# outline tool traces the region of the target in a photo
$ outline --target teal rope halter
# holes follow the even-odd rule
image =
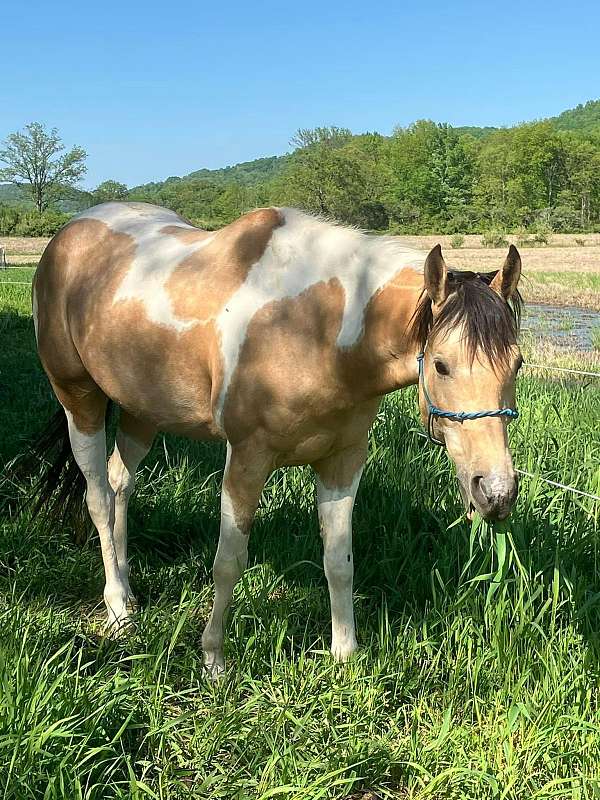
[[[451,411],[440,409],[432,402],[426,386],[424,375],[424,357],[425,353],[421,352],[417,357],[419,368],[419,380],[423,389],[423,393],[426,403],[428,414],[427,434],[430,441],[443,447],[445,443],[434,437],[433,426],[434,417],[454,420],[462,423],[466,420],[475,420],[487,417],[506,417],[510,419],[516,419],[519,415],[518,411],[510,408],[506,408],[484,411],[475,411],[471,412],[461,411]]]

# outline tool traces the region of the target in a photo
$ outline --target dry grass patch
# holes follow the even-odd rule
[[[50,240],[50,237],[0,237],[0,247],[5,249],[7,256],[28,256],[35,255],[40,256],[43,251]]]
[[[551,233],[549,246],[530,245],[526,246],[522,245],[521,249],[527,252],[538,250],[546,251],[552,249],[572,248],[585,251],[586,247],[593,247],[600,248],[600,233],[574,234]],[[451,249],[451,241],[456,234],[434,234],[421,235],[400,235],[396,237],[411,246],[421,249],[430,249],[439,242],[444,249]],[[473,250],[489,250],[482,243],[483,234],[465,234],[462,249]],[[504,234],[507,241],[518,246],[518,234]],[[579,245],[577,240],[584,240],[584,246]]]

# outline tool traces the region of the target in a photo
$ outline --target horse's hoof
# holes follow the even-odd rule
[[[215,682],[221,680],[225,675],[225,665],[223,660],[214,660],[209,662],[204,662],[204,674],[209,680]]]
[[[356,652],[358,647],[355,641],[343,644],[332,646],[331,651],[332,655],[337,662],[342,663],[349,661]]]
[[[108,638],[115,639],[122,638],[133,631],[135,627],[132,618],[128,615],[118,619],[110,618],[105,622],[104,635]]]

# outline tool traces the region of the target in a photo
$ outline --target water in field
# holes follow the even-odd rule
[[[522,324],[521,328],[522,332],[532,334],[536,339],[547,340],[558,346],[587,350],[592,350],[592,329],[600,329],[600,313],[592,310],[576,307],[558,307],[540,304],[528,304],[524,309]]]

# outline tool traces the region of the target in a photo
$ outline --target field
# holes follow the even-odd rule
[[[525,273],[521,288],[527,301],[563,306],[574,305],[600,311],[600,234],[553,234],[549,246],[521,247]],[[451,248],[451,235],[430,235],[426,236],[401,236],[397,238],[416,248],[427,250],[441,242],[447,262],[456,268],[487,271],[498,269],[506,255],[506,248],[483,248],[480,235],[466,235],[463,247],[456,249]],[[0,237],[0,246],[5,248],[9,264],[16,266],[36,264],[48,240],[41,238]],[[516,241],[516,237],[509,236],[508,241]],[[586,242],[583,246],[577,244],[576,240]]]
[[[361,653],[348,665],[335,665],[328,654],[329,612],[309,468],[277,472],[267,486],[251,539],[250,567],[236,593],[229,626],[227,678],[214,686],[201,673],[200,637],[212,594],[210,567],[216,547],[223,447],[160,437],[144,464],[130,516],[132,581],[140,606],[135,632],[114,642],[101,636],[102,567],[97,538],[74,546],[70,530],[13,513],[11,501],[27,488],[7,481],[0,486],[0,789],[7,800],[47,798],[222,798],[228,800],[347,798],[370,800],[389,798],[589,799],[600,797],[600,502],[553,489],[536,479],[522,479],[519,501],[510,521],[493,529],[463,520],[457,488],[445,454],[415,435],[415,389],[388,398],[373,430],[370,455],[355,511],[355,600]],[[542,373],[524,369],[517,388],[521,419],[511,427],[512,448],[519,468],[600,495],[600,382],[584,378],[546,379]],[[35,354],[28,286],[0,286],[0,463],[5,464],[24,448],[24,436],[40,427],[55,407]],[[593,354],[560,354],[576,366],[598,364]],[[549,345],[544,353],[530,340],[529,353],[547,361],[556,355]],[[0,274],[0,279],[29,280],[31,269]],[[458,262],[468,251],[448,251],[449,261]]]

